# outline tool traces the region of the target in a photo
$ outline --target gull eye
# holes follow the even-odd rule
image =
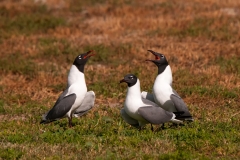
[[[133,76],[128,77],[131,79],[133,79]]]
[[[82,58],[81,54],[80,56],[78,56],[79,59],[83,59]]]
[[[164,55],[161,55],[161,58],[164,58]]]

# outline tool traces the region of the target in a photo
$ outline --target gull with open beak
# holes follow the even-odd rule
[[[92,51],[88,51],[88,52],[78,55],[75,59],[70,69],[68,76],[68,80],[67,87],[59,97],[54,105],[52,109],[50,109],[47,113],[43,115],[42,120],[40,123],[48,123],[62,118],[67,117],[69,122],[69,127],[72,127],[72,118],[73,114],[76,117],[83,115],[93,107],[95,99],[95,95],[93,91],[91,91],[87,92],[87,88],[85,80],[84,72],[84,68],[87,61],[88,61],[89,57],[93,56]]]
[[[151,50],[147,50],[150,52],[155,56],[155,60],[145,60],[148,61],[153,62],[158,68],[158,74],[155,80],[153,87],[153,94],[145,92],[142,92],[142,97],[153,101],[156,103],[165,110],[171,112],[182,112],[183,114],[179,117],[176,119],[182,120],[193,121],[193,118],[189,111],[187,106],[179,95],[172,87],[172,73],[171,68],[166,58],[163,54],[155,52]]]

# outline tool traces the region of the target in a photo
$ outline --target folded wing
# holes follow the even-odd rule
[[[76,94],[71,94],[67,96],[62,98],[62,99],[57,101],[52,109],[47,113],[46,114],[44,120],[41,121],[41,123],[45,123],[53,121],[57,119],[63,118],[69,110],[70,110],[76,99]]]
[[[139,114],[145,119],[149,122],[153,124],[160,124],[168,122],[174,117],[174,114],[170,112],[166,111],[159,107],[149,106],[144,106],[146,107],[142,107],[138,109]]]
[[[75,118],[76,117],[79,117],[85,114],[94,106],[95,100],[95,93],[92,91],[88,91],[90,92],[87,92],[82,103],[76,110],[74,113]]]
[[[181,119],[192,120],[193,120],[192,117],[192,116],[189,111],[187,106],[184,102],[182,98],[178,95],[176,91],[174,91],[174,94],[171,94],[170,98],[174,105],[177,110],[177,111],[181,112],[185,112],[181,115]]]

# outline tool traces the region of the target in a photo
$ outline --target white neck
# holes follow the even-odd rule
[[[78,70],[78,68],[74,65],[72,65],[69,72],[68,77],[68,87],[70,86],[74,83],[78,83],[85,84],[86,86],[84,74]]]
[[[131,100],[132,98],[137,99],[135,98],[140,99],[141,99],[141,96],[140,83],[138,79],[137,82],[134,86],[128,87],[127,94],[126,100],[127,99]]]
[[[172,73],[170,65],[169,65],[165,68],[164,72],[163,72],[156,77],[155,83],[162,83],[160,84],[165,83],[166,83],[170,85],[172,85]]]

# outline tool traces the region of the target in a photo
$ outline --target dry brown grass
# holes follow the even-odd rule
[[[33,2],[29,0],[12,1],[2,0],[0,4],[0,34],[0,55],[4,61],[10,62],[0,67],[0,95],[5,112],[0,115],[0,120],[8,123],[18,120],[20,124],[25,122],[34,121],[34,127],[38,127],[38,119],[43,112],[52,105],[65,86],[67,72],[73,58],[79,53],[91,48],[95,48],[99,58],[93,58],[86,66],[86,78],[89,89],[94,89],[97,95],[96,106],[89,114],[88,118],[94,119],[96,112],[102,117],[107,116],[111,117],[110,113],[118,112],[125,97],[125,86],[119,86],[118,81],[126,74],[130,72],[137,73],[141,81],[142,89],[150,91],[156,74],[156,69],[154,65],[143,61],[153,57],[146,50],[150,49],[165,54],[169,60],[173,72],[174,86],[184,99],[193,114],[199,121],[203,118],[205,123],[231,123],[233,117],[237,119],[234,123],[239,122],[240,86],[240,55],[239,51],[240,45],[240,0],[234,0],[186,0],[177,0],[169,1],[165,0],[135,1],[120,0],[116,1],[111,0],[100,3],[93,0],[90,2],[55,0]],[[1,18],[5,16],[9,20],[24,14],[24,15],[45,15],[64,19],[66,23],[52,28],[34,31],[27,33],[3,29],[4,23],[8,20]],[[30,153],[23,155],[24,159],[34,156],[40,158],[41,154],[45,157],[55,158],[48,155],[54,152],[56,156],[60,151],[66,159],[72,158],[62,146],[57,144],[51,146],[50,150],[46,149],[47,144],[43,143],[37,147],[33,144],[17,146],[9,142],[1,141],[5,146],[2,150],[9,147],[23,150],[27,149]],[[154,148],[164,146],[158,150],[165,154],[176,151],[176,147],[170,139],[163,139],[159,140],[149,139],[156,145],[150,146],[142,141],[142,153],[146,155],[152,152],[153,156],[159,154]],[[93,150],[90,146],[93,155],[88,155],[84,158],[104,157],[107,148],[101,143],[98,150]],[[215,157],[225,158],[232,153],[237,154],[236,150],[227,152],[220,147],[215,151],[219,154]],[[213,147],[206,141],[205,148],[202,148],[199,154],[205,154],[211,157]],[[33,71],[25,71],[23,61],[34,63]],[[28,105],[29,101],[39,106],[29,110],[20,106]],[[87,153],[86,149],[79,147],[81,152]],[[126,151],[120,147],[114,151]],[[72,154],[76,148],[69,145],[68,147],[73,148]],[[52,66],[51,70],[47,70],[47,66]],[[103,85],[109,86],[104,90]],[[238,158],[234,154],[231,158]],[[119,154],[117,158],[123,158]],[[104,49],[98,47],[103,45]],[[132,153],[130,157],[135,158]],[[111,108],[108,111],[105,107]]]

